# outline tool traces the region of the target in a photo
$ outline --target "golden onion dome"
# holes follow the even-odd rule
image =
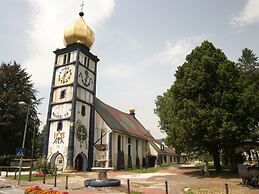
[[[79,13],[80,17],[74,24],[66,29],[65,28],[64,35],[64,43],[66,46],[75,43],[80,43],[88,47],[89,49],[93,44],[95,39],[95,35],[93,31],[85,22],[83,18],[84,13],[82,12]]]

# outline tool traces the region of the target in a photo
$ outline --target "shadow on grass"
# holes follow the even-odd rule
[[[185,168],[180,167],[179,169],[189,169],[191,170],[192,168],[192,171],[183,172],[183,174],[189,176],[198,178],[202,179],[203,178],[214,178],[231,179],[236,178],[241,180],[241,179],[238,174],[231,173],[230,170],[225,169],[220,172],[216,172],[216,170],[214,169],[209,169],[209,174],[208,176],[204,175],[201,175],[201,169],[198,169],[194,167],[183,167]]]

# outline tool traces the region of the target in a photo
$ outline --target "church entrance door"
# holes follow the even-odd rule
[[[75,170],[80,171],[86,171],[87,164],[87,160],[85,155],[82,153],[80,154],[78,154],[75,160]]]

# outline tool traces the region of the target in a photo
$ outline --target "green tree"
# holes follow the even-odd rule
[[[41,131],[38,133],[36,138],[35,139],[35,157],[38,158],[43,157],[43,150],[44,144],[44,140],[46,133],[46,129],[47,131],[46,125],[44,125],[42,131]]]
[[[167,134],[167,136],[165,140],[166,145],[174,147],[177,155],[180,156],[181,153],[187,150],[186,144],[185,140],[186,140],[185,136],[185,132],[177,122],[173,122],[173,118],[174,120],[178,119],[172,115],[173,113],[172,108],[173,110],[173,103],[171,90],[167,90],[163,95],[164,96],[158,96],[156,102],[156,107],[155,112],[159,117],[160,119],[159,124],[162,132]]]
[[[255,70],[259,67],[258,58],[251,49],[246,48],[242,50],[242,54],[240,58],[238,59],[238,63],[237,63],[240,68],[246,71],[250,71],[250,72]]]
[[[222,149],[230,153],[234,153],[235,148],[249,136],[256,123],[257,118],[253,115],[258,108],[258,104],[254,104],[257,98],[251,94],[251,90],[248,86],[248,82],[244,82],[242,74],[233,62],[229,61],[222,51],[214,47],[212,43],[204,41],[201,46],[197,47],[186,57],[186,61],[183,65],[179,67],[175,75],[176,80],[169,90],[161,96],[157,96],[155,113],[159,116],[161,129],[167,133],[172,145],[180,144],[180,147],[189,150],[194,150],[206,153],[210,152],[213,156],[214,162],[217,171],[221,171],[220,160],[220,153]],[[232,160],[235,160],[234,156],[231,156]],[[255,105],[254,110],[250,109]]]
[[[31,141],[33,132],[33,128],[36,127],[36,132],[38,131],[39,121],[37,114],[37,105],[38,103],[36,94],[37,92],[34,87],[27,72],[18,64],[15,62],[13,63],[7,63],[9,64],[2,63],[0,67],[0,112],[1,110],[0,119],[0,155],[14,155],[16,147],[21,147],[22,143],[26,117],[28,106],[21,105],[19,102],[26,102],[30,107],[28,123],[28,128],[27,132],[25,148],[30,151],[31,145]]]

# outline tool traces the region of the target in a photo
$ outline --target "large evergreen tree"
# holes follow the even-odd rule
[[[0,155],[15,155],[15,150],[17,147],[21,147],[22,143],[27,111],[30,104],[27,134],[26,137],[25,147],[28,151],[31,148],[33,128],[36,127],[36,133],[38,133],[39,120],[37,116],[37,105],[38,103],[36,94],[37,92],[34,87],[27,72],[18,64],[16,62],[12,63],[7,64],[3,63],[0,66],[0,131]],[[23,105],[18,102],[25,102],[27,105]]]
[[[204,41],[201,46],[197,47],[186,57],[186,61],[183,65],[179,67],[175,75],[176,80],[169,90],[162,95],[157,97],[156,104],[157,107],[155,111],[160,118],[160,125],[162,130],[165,130],[168,135],[168,140],[173,146],[177,145],[180,149],[195,150],[207,153],[208,152],[212,154],[214,159],[214,164],[217,171],[221,171],[220,160],[220,153],[223,149],[227,152],[231,154],[232,161],[235,161],[234,154],[235,148],[241,144],[252,132],[255,127],[257,121],[256,111],[258,111],[258,92],[252,93],[248,83],[243,78],[242,73],[233,62],[229,61],[222,51],[214,47],[212,43]]]
[[[242,54],[240,58],[238,59],[238,63],[237,63],[240,68],[246,71],[251,71],[249,72],[256,70],[258,68],[259,68],[258,58],[255,54],[251,49],[246,48],[242,50]]]

